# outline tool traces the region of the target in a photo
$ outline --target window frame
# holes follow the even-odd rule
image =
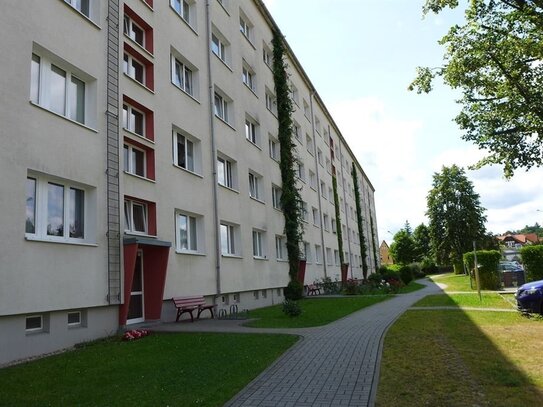
[[[173,137],[173,144],[172,148],[173,154],[173,163],[176,167],[193,174],[201,176],[201,168],[200,141],[194,137],[181,130],[174,127],[172,131]],[[185,167],[179,163],[179,139],[180,137],[184,139],[184,149]],[[192,170],[187,164],[190,160],[189,152],[190,148],[186,148],[188,144],[192,145]]]
[[[257,129],[258,131],[258,124],[253,120],[248,117],[246,117],[245,122],[245,136],[247,141],[258,147],[260,146],[260,139]]]
[[[124,232],[129,234],[140,235],[149,235],[149,207],[147,202],[126,198],[125,197],[124,204],[124,220],[125,218]],[[140,219],[144,226],[144,231],[140,231],[133,228],[136,222],[134,222],[134,205],[140,206],[142,210],[143,219]]]
[[[123,73],[135,81],[144,86],[147,87],[147,65],[139,59],[130,53],[125,51],[123,55]],[[137,71],[133,64],[139,65],[141,68],[141,80],[137,78]]]
[[[235,163],[231,160],[223,156],[219,155],[216,160],[217,170],[217,180],[218,184],[228,189],[235,190],[236,186],[235,171],[235,167],[234,169]],[[223,174],[222,178],[226,181],[221,184],[220,177],[221,174]],[[221,166],[220,168],[219,163],[223,164],[224,171],[221,171]]]
[[[29,315],[25,316],[25,333],[29,334],[36,333],[44,332],[45,327],[44,322],[44,315],[42,314],[31,314],[33,315]],[[39,318],[40,323],[39,327],[35,327],[31,328],[28,327],[30,318],[31,319],[36,319],[34,318]]]
[[[258,201],[262,202],[262,180],[263,182],[262,176],[250,170],[249,170],[248,174],[249,190],[249,197]]]
[[[147,151],[132,144],[125,142],[123,145],[123,168],[124,172],[133,175],[145,178],[148,178],[147,161]],[[134,161],[134,151],[143,153],[142,159],[143,163],[143,174],[138,174],[136,171],[137,165]],[[126,148],[127,150],[128,156],[124,154]],[[126,160],[126,156],[128,159],[128,163]]]
[[[275,239],[276,260],[281,261],[287,261],[287,254],[288,256],[286,245],[286,240],[285,236],[281,235],[277,235],[276,234]]]
[[[221,220],[220,225],[220,230],[221,252],[221,256],[232,257],[239,257],[240,253],[238,249],[239,245],[237,234],[238,226]],[[226,247],[224,247],[223,243],[223,230],[226,230]]]
[[[190,96],[194,98],[195,96],[195,77],[196,75],[194,71],[191,67],[187,66],[187,63],[181,60],[177,57],[171,53],[171,80],[172,84]],[[178,64],[180,66],[180,70],[181,76],[177,75],[177,68]]]
[[[272,184],[272,204],[273,208],[282,211],[281,203],[282,189],[278,186]]]
[[[176,210],[175,213],[175,235],[176,239],[175,246],[177,253],[192,254],[199,254],[203,253],[202,247],[203,243],[202,234],[203,227],[202,226],[203,217],[186,211]],[[181,219],[183,216],[186,220],[185,224],[186,226],[186,248],[184,248],[182,244],[181,227],[180,217]]]
[[[264,259],[267,257],[265,251],[265,231],[260,230],[256,229],[252,229],[252,234],[253,257],[253,258],[258,259]],[[256,241],[255,239],[256,236]]]

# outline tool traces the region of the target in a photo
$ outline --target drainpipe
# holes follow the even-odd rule
[[[317,156],[316,147],[317,144],[316,139],[316,133],[314,120],[315,120],[314,116],[313,101],[315,91],[310,92],[310,106],[311,118],[312,134],[314,145],[314,156],[316,164],[317,191],[318,199],[318,205],[320,216],[321,224],[320,222],[321,245],[323,263],[324,277],[327,278],[327,263],[325,245],[324,239],[323,220],[322,208],[321,197],[321,193],[319,193],[320,186],[319,167]]]
[[[351,259],[352,259],[351,250],[351,246],[349,228],[349,213],[345,207],[346,219],[347,232],[348,250],[348,259],[351,267],[351,280],[353,277],[353,267]],[[344,204],[346,205],[347,201],[346,189],[345,187],[343,167],[343,162],[342,149],[341,140],[338,139],[339,145],[340,157],[339,155],[342,181],[343,191]]]
[[[208,88],[209,92],[209,123],[211,142],[211,158],[212,184],[213,210],[215,233],[215,263],[216,285],[216,295],[221,295],[221,258],[220,235],[220,224],[218,210],[218,190],[217,167],[217,154],[216,141],[214,127],[214,96],[213,81],[211,67],[211,52],[210,48],[211,40],[211,21],[210,0],[206,0],[206,20],[207,56]]]

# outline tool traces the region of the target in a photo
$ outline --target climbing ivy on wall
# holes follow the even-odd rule
[[[284,215],[286,242],[289,264],[289,274],[291,282],[297,281],[300,256],[300,245],[303,235],[302,211],[300,194],[296,182],[296,174],[295,145],[292,139],[292,120],[291,115],[293,110],[288,81],[288,75],[286,71],[284,39],[280,33],[274,30],[272,42],[273,48],[273,73],[277,104],[278,126],[278,137],[280,144],[280,167],[282,182],[281,206]]]
[[[335,212],[336,220],[336,233],[338,241],[338,247],[340,259],[340,264],[342,265],[344,264],[344,260],[343,243],[341,221],[339,200],[337,188],[337,180],[335,175],[332,176],[332,180],[334,199]]]
[[[370,219],[371,235],[372,241],[373,253],[375,266],[375,270],[376,272],[379,268],[379,260],[378,260],[376,247],[375,240],[375,233],[373,217],[371,211],[371,206],[370,208]]]
[[[353,161],[351,173],[353,181],[353,185],[355,194],[355,198],[357,221],[358,229],[360,240],[360,252],[362,260],[362,264],[363,278],[366,279],[368,271],[367,256],[367,250],[366,241],[363,228],[363,224],[364,220],[362,214],[361,202],[361,198],[359,189],[358,176],[354,162]]]

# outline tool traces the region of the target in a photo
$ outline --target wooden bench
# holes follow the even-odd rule
[[[191,318],[191,322],[194,322],[193,311],[198,310],[197,319],[199,319],[201,313],[205,310],[210,310],[211,318],[214,318],[214,314],[213,310],[217,305],[212,305],[206,304],[204,296],[189,296],[187,297],[173,297],[172,300],[177,310],[176,322],[178,322],[180,318],[183,313],[189,313]]]
[[[307,295],[309,296],[314,295],[321,294],[321,287],[315,284],[311,284],[307,286]]]

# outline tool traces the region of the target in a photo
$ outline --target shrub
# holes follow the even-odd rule
[[[409,264],[409,268],[411,269],[411,272],[414,280],[415,279],[423,278],[427,275],[422,271],[422,267],[420,263],[415,263],[417,262]]]
[[[399,272],[401,280],[403,284],[408,285],[413,279],[413,275],[411,267],[406,265],[404,265],[400,268]]]
[[[526,281],[532,281],[539,280],[543,279],[543,246],[539,245],[532,246],[526,246],[522,247],[520,251],[522,258],[523,264],[525,268],[526,276]]]
[[[287,300],[291,300],[295,301],[301,299],[303,295],[303,285],[298,281],[293,280],[295,281],[290,281],[287,286],[284,290],[284,295]]]
[[[333,281],[330,277],[324,277],[319,284],[322,288],[324,292],[324,294],[330,295],[331,294],[338,294],[340,291],[340,286],[337,280]]]
[[[359,286],[357,281],[353,279],[348,279],[345,284],[344,289],[344,291],[346,295],[354,295],[358,294],[359,289],[358,291]]]
[[[424,258],[421,264],[421,272],[426,275],[430,274],[434,274],[438,273],[438,266],[429,258]]]
[[[488,251],[482,250],[476,252],[479,272],[480,288],[483,289],[494,290],[500,288],[500,277],[498,269],[499,262],[501,258],[501,253],[496,250],[490,250]],[[468,252],[463,255],[464,262],[469,270],[474,270],[474,252]]]
[[[282,304],[282,310],[284,314],[291,317],[295,317],[299,316],[302,312],[302,310],[299,304],[295,301],[288,299],[286,299]]]

